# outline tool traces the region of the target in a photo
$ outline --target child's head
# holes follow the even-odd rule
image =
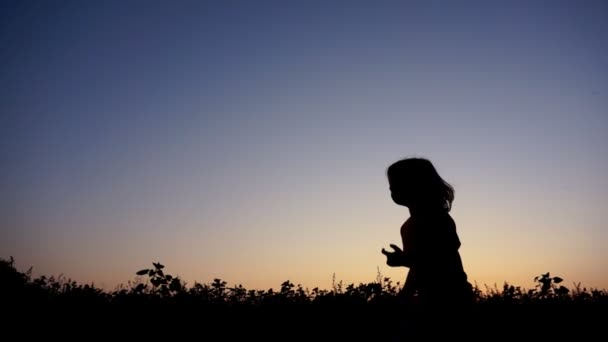
[[[423,158],[408,158],[393,163],[387,170],[387,175],[390,187],[392,200],[396,203],[403,206],[428,209],[442,209],[449,213],[454,196],[454,191],[451,185],[442,179],[431,162]]]

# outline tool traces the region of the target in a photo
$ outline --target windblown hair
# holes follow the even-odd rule
[[[398,161],[389,166],[387,170],[387,176],[390,182],[395,184],[404,185],[414,198],[420,203],[430,206],[441,206],[446,212],[450,211],[454,197],[454,190],[452,186],[440,177],[434,166],[428,159],[422,158],[407,158]]]

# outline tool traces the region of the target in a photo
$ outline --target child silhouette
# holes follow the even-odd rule
[[[410,216],[402,226],[400,231],[403,249],[391,243],[392,253],[382,248],[382,252],[387,258],[387,264],[393,267],[404,266],[410,268],[401,294],[406,303],[433,304],[443,305],[450,304],[464,304],[472,301],[472,288],[467,279],[459,253],[460,241],[456,231],[456,225],[449,213],[454,196],[454,191],[450,184],[442,179],[431,162],[423,158],[408,158],[395,162],[386,170],[392,199],[395,203],[409,208]]]

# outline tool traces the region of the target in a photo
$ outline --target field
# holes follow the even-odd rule
[[[136,272],[137,280],[108,293],[90,284],[79,284],[68,279],[42,276],[32,279],[31,271],[21,272],[15,268],[13,258],[9,260],[0,259],[0,301],[12,310],[9,319],[47,327],[47,331],[65,334],[77,327],[103,334],[115,331],[126,331],[152,337],[164,335],[195,334],[205,340],[211,336],[219,336],[224,340],[242,339],[285,340],[405,340],[421,334],[430,339],[446,336],[453,338],[519,338],[532,334],[541,337],[562,337],[573,333],[576,338],[605,333],[608,302],[608,293],[604,290],[586,288],[579,285],[571,289],[561,285],[563,280],[548,273],[536,277],[537,288],[527,290],[505,283],[501,288],[475,288],[475,304],[462,308],[423,308],[405,305],[399,301],[399,285],[379,275],[375,282],[360,285],[335,283],[332,289],[306,289],[285,280],[277,290],[250,290],[239,285],[231,286],[219,279],[207,284],[196,283],[189,287],[180,279],[169,274],[160,263],[153,263],[151,268]]]

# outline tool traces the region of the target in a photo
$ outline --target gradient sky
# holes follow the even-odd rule
[[[278,288],[284,279],[309,287],[330,288],[333,275],[346,283],[372,282],[378,271],[402,283],[407,270],[387,267],[380,248],[400,242],[399,228],[409,213],[391,201],[384,172],[390,163],[407,156],[427,156],[457,192],[452,212],[462,242],[461,253],[470,280],[481,285],[507,282],[530,288],[536,275],[548,271],[565,279],[567,287],[578,281],[589,287],[608,288],[608,227],[604,216],[608,199],[608,4],[604,1],[140,1],[5,1],[0,6],[0,258],[14,257],[20,271],[33,266],[35,275],[59,275],[111,289],[134,278],[134,273],[158,260],[166,265],[168,272],[189,281],[209,282],[214,278],[256,289]]]

